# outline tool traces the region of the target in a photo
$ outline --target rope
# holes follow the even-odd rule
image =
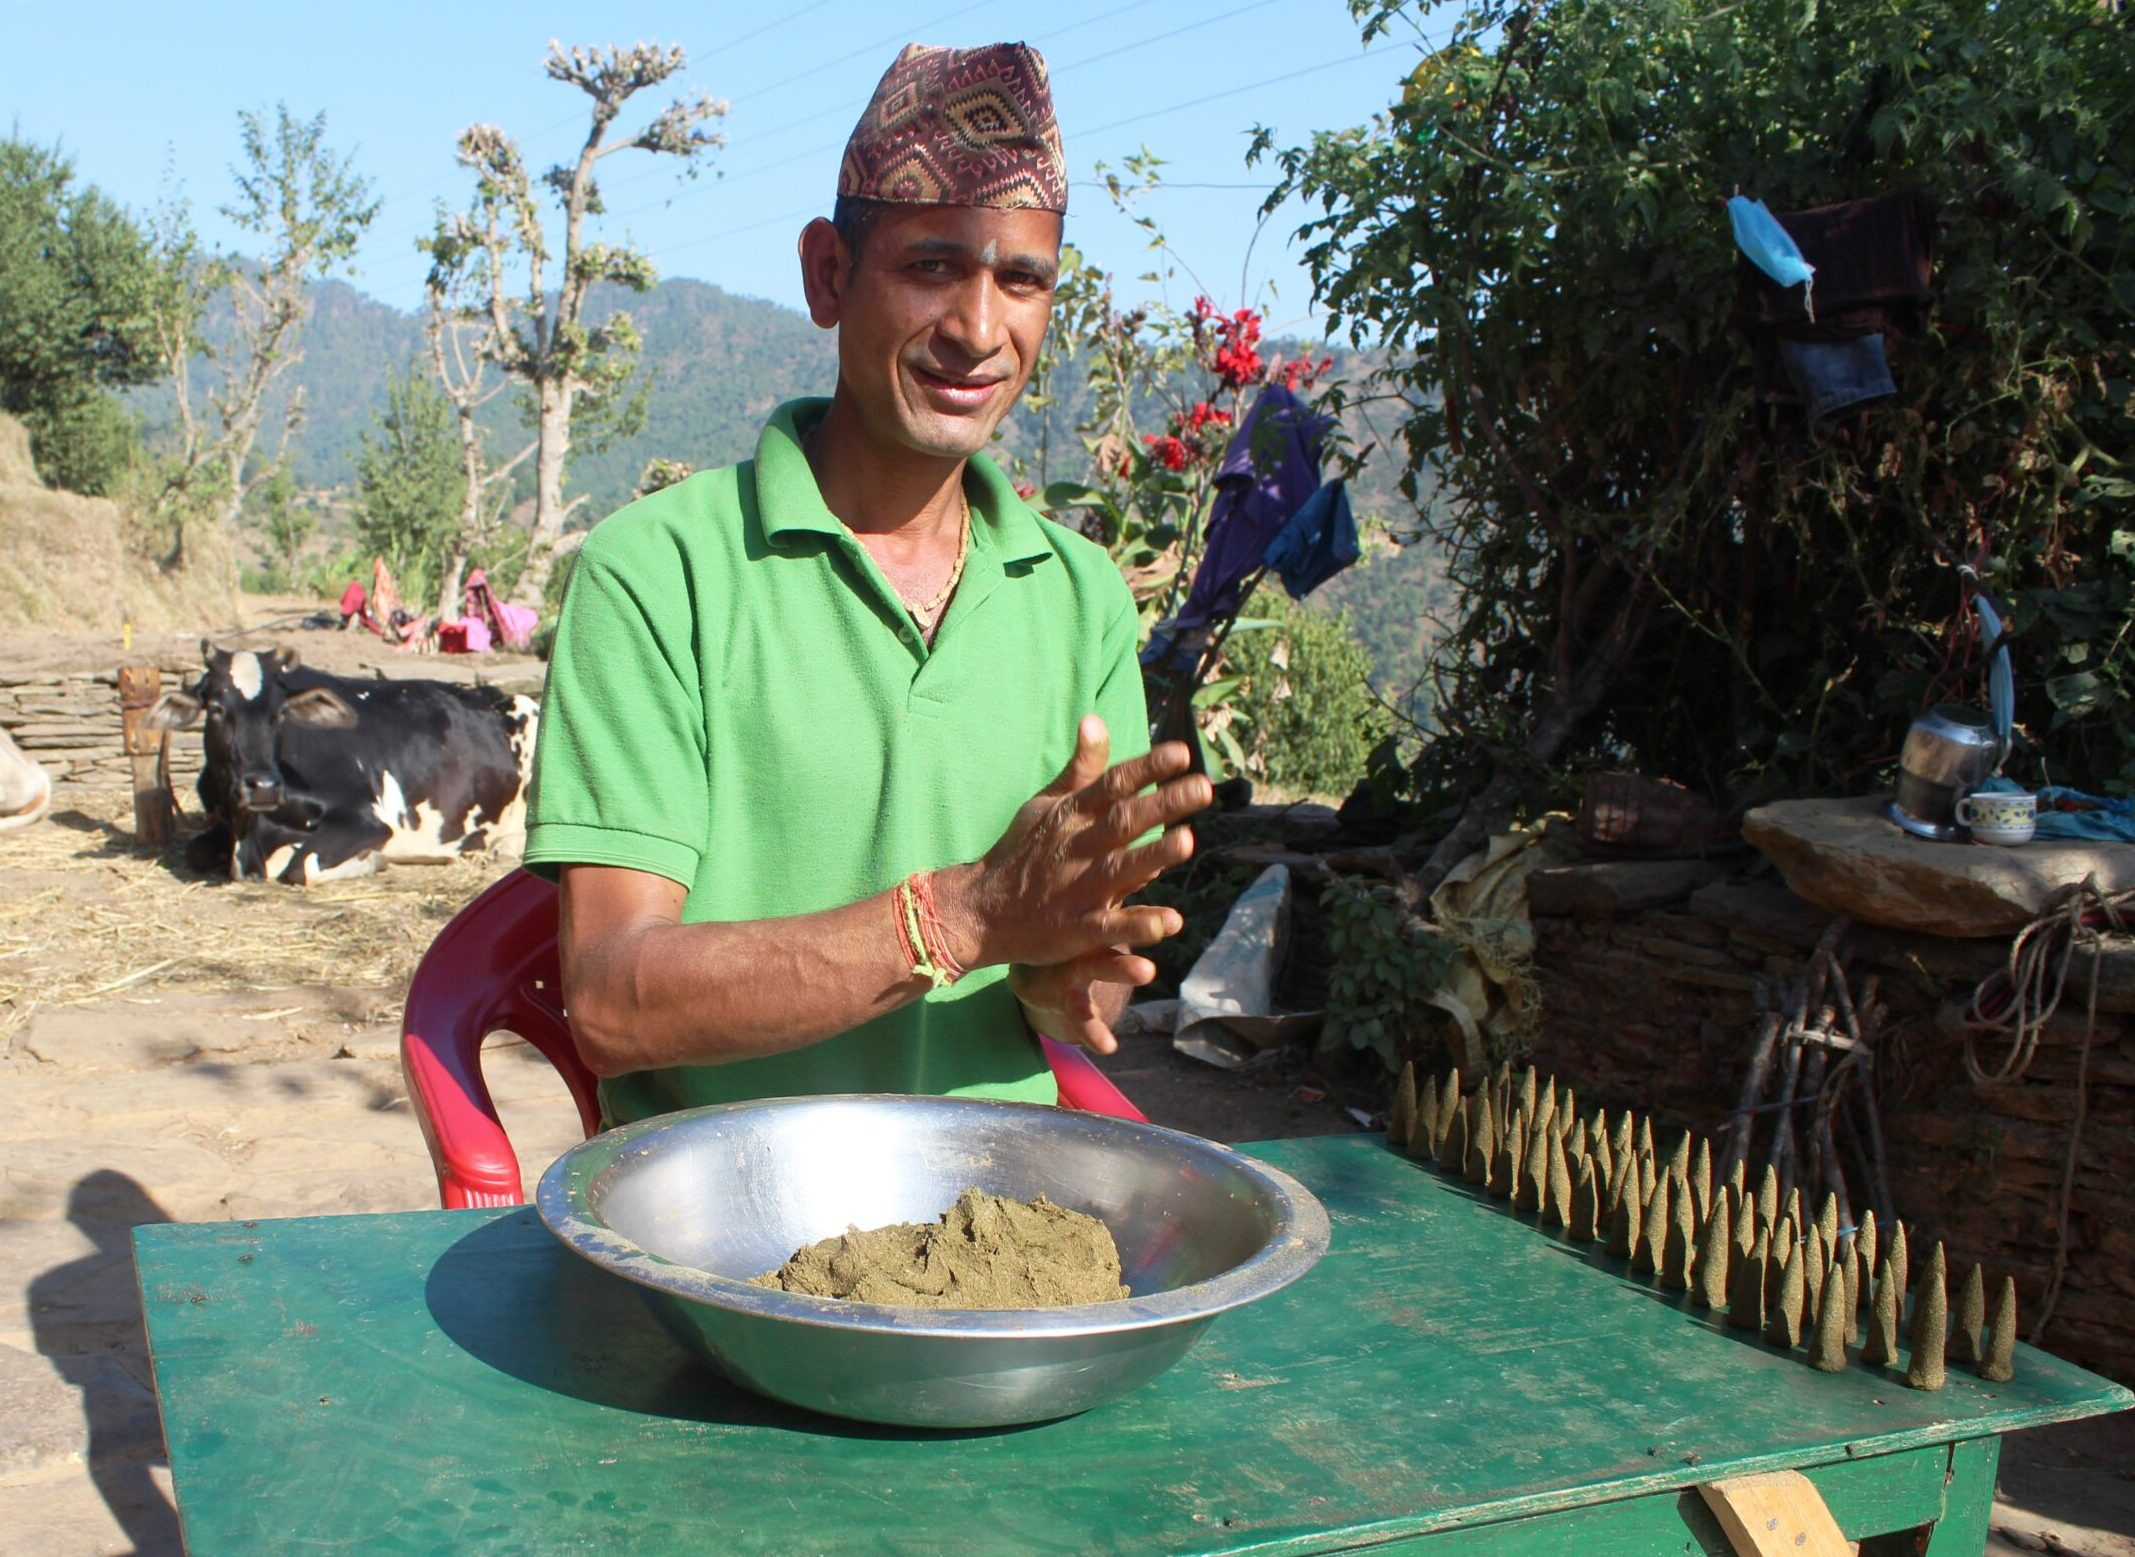
[[[1975,1085],[2021,1081],[2028,1070],[2044,1027],[2059,1008],[2079,939],[2087,942],[2090,960],[2085,1026],[2078,1057],[2075,1105],[2057,1198],[2055,1246],[2048,1287],[2029,1339],[2040,1345],[2055,1310],[2065,1279],[2071,1240],[2071,1212],[2082,1134],[2087,1117],[2088,1069],[2095,1036],[2099,982],[2107,933],[2126,930],[2125,911],[2135,907],[2135,889],[2106,894],[2093,875],[2057,894],[2046,910],[2015,938],[2007,967],[1988,976],[1976,989],[1965,1019],[1965,1066]],[[2011,1044],[1998,1069],[1989,1073],[1976,1059],[1974,1032],[2009,1033]]]
[[[1980,982],[1964,1017],[1964,1064],[1974,1085],[2012,1084],[2023,1079],[2033,1060],[2043,1028],[2060,1008],[2078,936],[2088,933],[2092,941],[2094,983],[2097,958],[2102,955],[2104,929],[2125,930],[2124,910],[2135,909],[2135,889],[2105,894],[2092,876],[2059,892],[2045,910],[2013,938],[2007,965]],[[2008,1034],[2009,1048],[1992,1071],[1979,1061],[1976,1034]]]

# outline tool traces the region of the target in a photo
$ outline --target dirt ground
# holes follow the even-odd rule
[[[178,1545],[130,1258],[130,1229],[145,1222],[368,1212],[435,1207],[436,1188],[396,1063],[400,1006],[407,979],[436,930],[510,862],[482,858],[303,890],[205,880],[132,846],[126,794],[64,790],[44,824],[0,837],[0,1524],[0,1549],[30,1553],[176,1553]],[[2007,1446],[1994,1549],[2135,1557],[2135,1434],[2125,1418],[2024,1435]],[[1357,1128],[1294,1064],[1252,1074],[1221,1073],[1175,1054],[1164,1039],[1132,1039],[1107,1068],[1155,1120],[1232,1142]],[[509,1041],[492,1050],[487,1072],[529,1180],[577,1135],[563,1085],[536,1053]],[[539,676],[533,661],[407,661],[368,639],[308,631],[289,634],[309,663],[353,673]],[[117,641],[0,642],[0,666],[84,668],[116,662]]]

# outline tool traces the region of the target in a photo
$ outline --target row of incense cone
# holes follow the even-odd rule
[[[1949,1359],[1975,1366],[1981,1378],[1998,1382],[2013,1378],[2016,1305],[2014,1281],[2004,1276],[1988,1315],[1984,1268],[1971,1267],[1951,1306],[1945,1251],[1939,1241],[1914,1282],[1906,1227],[1900,1222],[1883,1242],[1872,1210],[1853,1228],[1841,1228],[1836,1197],[1828,1194],[1812,1218],[1797,1187],[1782,1202],[1777,1174],[1768,1165],[1753,1193],[1741,1164],[1715,1183],[1710,1143],[1685,1132],[1663,1159],[1649,1118],[1581,1111],[1575,1093],[1528,1068],[1516,1075],[1505,1066],[1464,1095],[1457,1068],[1440,1079],[1419,1078],[1412,1064],[1402,1070],[1387,1127],[1391,1145],[1457,1176],[1577,1242],[1600,1245],[1639,1274],[1783,1348],[1805,1348],[1812,1368],[1840,1372],[1853,1345],[1863,1365],[1897,1368],[1908,1292],[1912,1295],[1904,1377],[1916,1389],[1941,1389]]]

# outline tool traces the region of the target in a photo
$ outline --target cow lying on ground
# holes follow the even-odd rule
[[[0,833],[27,826],[40,818],[49,810],[52,792],[50,779],[39,764],[24,754],[5,730],[0,730]]]
[[[301,668],[293,650],[223,652],[203,643],[207,672],[192,689],[163,695],[144,717],[151,728],[184,729],[204,720],[205,764],[197,786],[210,826],[188,846],[188,862],[202,870],[226,867],[233,879],[274,879],[294,885],[371,874],[387,861],[435,861],[524,841],[526,792],[539,716],[535,701],[491,688],[412,680],[353,680]]]

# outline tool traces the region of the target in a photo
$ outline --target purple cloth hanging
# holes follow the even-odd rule
[[[1175,627],[1177,633],[1236,613],[1242,581],[1262,564],[1268,548],[1290,519],[1321,484],[1319,465],[1322,442],[1332,419],[1314,412],[1287,387],[1273,383],[1264,387],[1230,442],[1215,480],[1217,492],[1208,521],[1207,544]]]

